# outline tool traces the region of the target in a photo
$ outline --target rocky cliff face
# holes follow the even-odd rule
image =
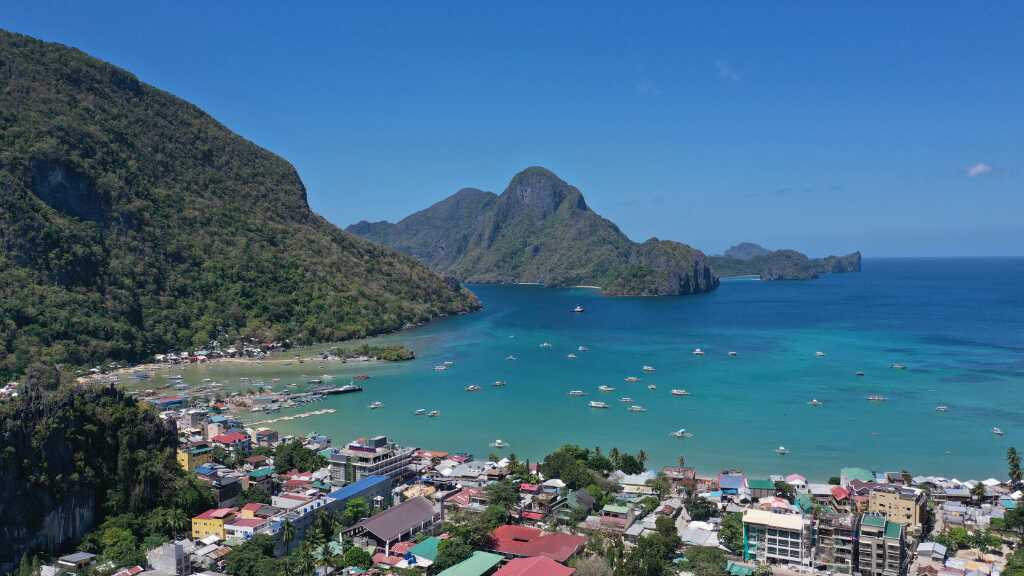
[[[724,252],[724,257],[734,258],[742,260],[748,260],[754,257],[766,255],[771,252],[757,244],[749,242],[741,242],[741,243],[731,247]]]
[[[704,255],[699,251],[680,243],[653,239],[640,245],[632,242],[612,223],[591,210],[580,191],[544,168],[531,167],[515,175],[501,196],[469,188],[395,224],[362,222],[350,227],[348,231],[415,256],[438,272],[451,275],[468,282],[493,283],[535,282],[551,286],[598,285],[611,295],[666,295],[687,294],[712,290],[719,284]]]

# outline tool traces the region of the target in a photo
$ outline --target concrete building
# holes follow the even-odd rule
[[[902,576],[905,572],[908,561],[904,528],[901,524],[887,520],[884,515],[877,513],[867,513],[862,516],[859,529],[857,567],[862,576]]]
[[[191,564],[185,548],[188,541],[180,542],[167,542],[147,552],[146,557],[148,565],[153,570],[165,574],[179,576],[186,576],[191,574]]]
[[[902,524],[915,533],[919,533],[926,514],[927,498],[925,491],[919,489],[889,484],[877,484],[871,486],[868,502],[868,512],[883,515],[888,521]]]
[[[769,564],[790,564],[811,565],[813,558],[812,535],[811,520],[799,514],[776,513],[762,510],[750,509],[743,513],[743,558]]]
[[[329,493],[327,508],[335,511],[342,512],[350,501],[356,498],[361,498],[366,504],[369,510],[374,513],[389,508],[392,503],[391,479],[386,476],[367,476],[344,487]]]
[[[818,517],[817,532],[817,544],[815,550],[815,565],[822,569],[843,574],[852,574],[854,568],[857,539],[857,518],[854,514],[831,513],[824,513]]]
[[[198,466],[209,463],[213,461],[213,447],[206,442],[197,442],[180,446],[177,450],[176,455],[177,461],[181,467],[187,471],[192,471]]]
[[[376,436],[367,441],[357,440],[340,449],[333,450],[329,459],[330,481],[333,486],[343,486],[370,476],[388,476],[394,483],[399,483],[412,475],[412,465],[415,448],[403,447],[389,441],[386,436]]]

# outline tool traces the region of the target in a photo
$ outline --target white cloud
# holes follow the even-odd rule
[[[641,96],[660,96],[662,92],[659,86],[654,82],[648,79],[642,79],[635,87],[636,93]]]
[[[731,65],[726,60],[717,60],[715,64],[718,70],[719,77],[726,80],[733,81],[740,81],[740,76],[737,71],[733,69]]]
[[[984,175],[989,173],[993,170],[992,166],[985,163],[977,163],[972,165],[967,168],[966,172],[969,177],[976,177]]]

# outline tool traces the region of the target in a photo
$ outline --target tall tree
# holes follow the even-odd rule
[[[1016,484],[1021,482],[1022,478],[1021,461],[1020,457],[1015,447],[1010,447],[1007,451],[1008,474],[1011,481]]]

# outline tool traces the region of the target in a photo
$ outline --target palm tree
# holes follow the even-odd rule
[[[680,455],[678,458],[678,465],[681,467],[685,467],[685,464],[686,460],[684,455]]]
[[[637,455],[637,460],[643,465],[645,465],[646,461],[647,461],[648,457],[646,453],[642,448]]]
[[[1014,446],[1007,449],[1007,457],[1009,477],[1013,483],[1020,483],[1022,479],[1021,462],[1020,456]]]
[[[973,486],[970,491],[972,498],[976,500],[983,500],[986,494],[985,487],[982,483],[979,482]]]
[[[301,548],[297,558],[296,565],[297,571],[304,576],[309,575],[314,573],[316,568],[316,563],[315,558],[312,553],[312,547],[305,543]]]
[[[282,527],[282,541],[284,545],[286,554],[290,548],[290,544],[291,544],[295,537],[295,531],[294,526],[286,519]]]

